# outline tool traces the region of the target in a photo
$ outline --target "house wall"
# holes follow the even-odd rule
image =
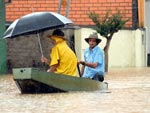
[[[110,47],[109,54],[109,67],[138,67],[145,66],[145,35],[144,31],[140,30],[122,30],[114,34]],[[105,14],[106,10],[111,10],[114,14],[116,10],[116,8],[120,10],[120,11],[124,11],[125,15],[126,18],[130,18],[130,22],[127,22],[126,27],[132,28],[132,21],[133,17],[132,16],[133,14],[132,10],[134,7],[132,8],[132,1],[136,2],[136,0],[72,0],[70,6],[69,14],[68,18],[69,18],[73,21],[75,25],[84,26],[84,27],[94,25],[94,23],[88,18],[87,13],[89,11],[94,11],[99,14],[101,15]],[[7,41],[7,59],[8,59],[12,60],[12,64],[16,67],[32,66],[32,60],[36,60],[36,62],[40,62],[40,53],[38,44],[36,38],[36,36],[32,35],[30,36],[26,36],[31,38],[18,39],[10,40]],[[6,5],[6,21],[10,21],[11,22],[18,18],[19,18],[24,15],[34,12],[41,11],[48,11],[57,12],[58,8],[59,0],[12,0],[11,4]],[[85,36],[87,38],[90,33],[94,32],[94,30],[89,28],[83,28],[75,30],[74,34],[75,38],[76,54],[77,52],[78,59],[83,59],[83,52],[86,47],[88,47],[88,45],[84,40]],[[48,58],[51,47],[48,40],[44,38],[42,42],[44,46],[43,49],[44,53]],[[99,37],[102,38],[102,42],[99,46],[103,49],[106,42],[105,38]],[[60,14],[65,15],[66,6],[65,8],[63,5]],[[41,34],[41,37],[44,37],[44,34]],[[69,31],[67,34],[70,36]],[[73,34],[71,30],[71,35]]]
[[[110,45],[109,54],[109,67],[143,67],[146,65],[145,62],[145,42],[146,44],[145,37],[145,32],[139,29],[134,31],[130,30],[120,30],[119,32],[115,33],[113,37]],[[35,35],[23,36],[12,39],[7,39],[7,60],[10,60],[11,65],[13,68],[18,67],[33,67],[33,61],[35,61],[36,66],[34,67],[41,67],[45,68],[41,62],[40,59],[41,55],[37,38],[38,37],[34,34]],[[88,28],[82,28],[74,31],[72,30],[66,30],[64,31],[66,36],[70,41],[74,33],[75,47],[75,48],[78,60],[83,60],[83,55],[84,51],[88,46],[89,45],[85,42],[84,38],[88,37],[92,32],[96,32],[92,29]],[[46,36],[46,35],[51,33],[53,31],[47,31],[40,34],[41,42],[42,47],[44,56],[48,58],[51,51],[52,45],[50,41]],[[99,36],[102,40],[102,42],[98,45],[103,49],[106,43],[106,39],[102,37],[99,34]]]
[[[95,11],[97,13],[101,15],[105,14],[107,10],[111,10],[113,14],[114,13],[115,13],[117,9],[121,11],[125,14],[125,18],[130,18],[130,21],[125,25],[128,27],[132,27],[132,0],[70,0],[69,16],[67,17],[69,18],[77,25],[94,25],[94,23],[88,18],[87,13],[87,12],[91,11]],[[6,5],[6,21],[13,21],[18,18],[19,18],[24,15],[34,12],[42,11],[57,12],[58,10],[58,5],[60,0],[12,0],[12,2],[10,4]],[[66,7],[63,7],[62,5],[60,13],[63,15],[67,14],[66,13]],[[69,0],[65,0],[63,1],[67,1]]]
[[[146,30],[146,38],[147,36],[146,40],[147,44],[146,42],[146,50],[147,58],[146,56],[147,62],[147,66],[150,67],[150,20],[149,22],[150,15],[149,11],[150,7],[150,0],[145,0],[145,25],[144,26]]]
[[[145,62],[145,36],[144,31],[137,29],[139,30],[132,31],[134,30],[120,30],[119,32],[115,33],[112,39],[109,50],[109,67],[142,67],[146,65]],[[75,31],[75,42],[77,54],[78,59],[83,60],[83,53],[86,47],[87,49],[88,45],[84,40],[84,38],[88,37],[88,35],[95,31],[92,29],[86,28],[82,28],[80,29]],[[106,43],[106,39],[102,37],[99,34],[99,36],[102,40],[102,42],[98,45],[103,49]]]
[[[18,67],[35,67],[37,66],[38,67],[42,66],[42,64],[40,60],[41,56],[41,54],[38,41],[37,37],[34,33],[34,35],[26,36],[22,36],[15,38],[11,39],[7,39],[7,60],[11,61],[10,62],[11,67],[15,68]],[[48,39],[48,38],[41,36],[44,34],[40,34],[41,42],[42,47],[44,56],[48,58],[49,58],[49,54],[51,50],[52,45],[50,43]],[[36,66],[35,66],[33,66],[33,62],[34,62]]]

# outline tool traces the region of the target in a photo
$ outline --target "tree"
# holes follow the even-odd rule
[[[119,12],[121,11],[117,11],[115,12],[117,13],[113,14],[109,11],[107,11],[105,15],[103,15],[100,17],[97,13],[93,12],[90,12],[87,14],[90,19],[95,23],[96,27],[95,29],[97,32],[98,33],[102,36],[106,38],[107,41],[105,47],[104,46],[105,60],[105,72],[108,72],[108,53],[111,40],[114,34],[114,33],[118,32],[118,30],[122,29],[129,20],[130,19],[125,19],[123,13]],[[110,15],[111,13],[111,17]]]

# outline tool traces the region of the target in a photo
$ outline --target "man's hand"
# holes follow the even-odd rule
[[[79,64],[85,65],[85,62],[83,61],[78,61],[78,65]]]
[[[43,56],[41,56],[41,62],[44,63],[49,64],[49,62],[47,58]]]

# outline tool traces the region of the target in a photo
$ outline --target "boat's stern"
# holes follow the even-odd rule
[[[13,76],[14,80],[19,79],[31,79],[32,68],[14,68],[13,71]]]

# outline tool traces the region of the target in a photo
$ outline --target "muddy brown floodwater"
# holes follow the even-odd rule
[[[150,68],[118,68],[113,69],[111,68],[108,73],[106,73],[105,77],[105,81],[109,83],[109,88],[107,92],[102,92],[98,91],[92,92],[75,92],[44,94],[21,94],[16,85],[13,79],[12,75],[6,75],[0,76],[0,113],[150,113]]]

